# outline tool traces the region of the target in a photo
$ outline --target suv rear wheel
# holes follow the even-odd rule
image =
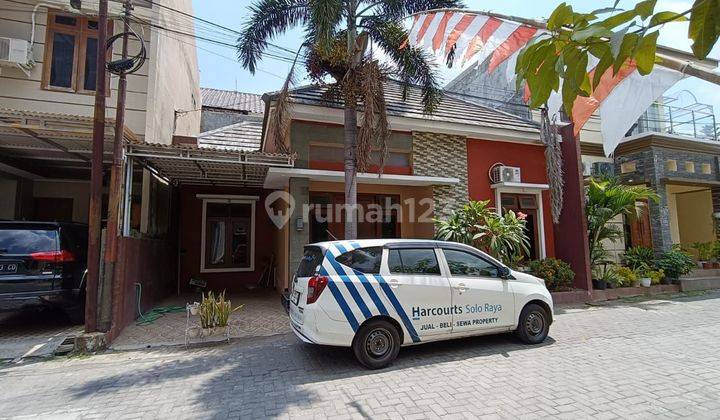
[[[525,306],[522,311],[519,320],[518,326],[515,333],[520,340],[527,344],[538,344],[544,341],[549,332],[549,318],[544,308],[536,304],[531,303]]]
[[[366,367],[370,369],[379,369],[390,365],[398,355],[401,343],[398,331],[390,322],[383,320],[375,320],[367,323],[361,327],[356,334],[352,347],[357,360]]]

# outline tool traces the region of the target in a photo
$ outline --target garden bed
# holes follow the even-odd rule
[[[558,292],[551,292],[554,305],[570,304],[602,301],[620,299],[620,298],[638,296],[650,296],[668,293],[673,293],[680,292],[680,285],[654,285],[650,287],[630,287],[590,291],[582,290],[577,290]]]
[[[619,299],[619,298],[637,296],[649,296],[668,293],[680,292],[680,286],[672,284],[670,285],[653,285],[649,287],[630,287],[599,290],[592,290],[592,297],[591,301],[601,301]]]

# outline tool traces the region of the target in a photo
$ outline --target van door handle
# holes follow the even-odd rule
[[[466,291],[467,289],[465,284],[463,283],[459,283],[456,287],[456,288],[460,294]]]
[[[391,287],[391,288],[395,288],[399,287],[400,283],[397,279],[391,279],[390,278],[389,283]]]

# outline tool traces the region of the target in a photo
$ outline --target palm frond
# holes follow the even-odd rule
[[[403,99],[407,96],[408,85],[417,85],[421,88],[423,105],[426,113],[432,113],[438,106],[442,98],[442,90],[436,75],[436,67],[429,53],[422,49],[403,45],[408,36],[408,32],[403,27],[396,23],[378,19],[371,19],[365,21],[365,27],[371,38],[389,57],[395,67],[395,72],[404,84]]]
[[[282,153],[289,153],[289,141],[292,118],[292,104],[290,100],[290,88],[295,82],[295,69],[299,55],[303,48],[301,45],[296,54],[290,70],[281,90],[278,95],[275,105],[268,118],[268,127],[267,140],[273,142],[277,152]]]
[[[262,0],[249,7],[251,17],[244,25],[240,35],[237,40],[237,56],[243,67],[247,69],[254,74],[257,67],[257,62],[261,59],[270,39],[295,26],[306,24],[309,17],[309,0]]]
[[[364,63],[358,71],[358,80],[360,91],[360,97],[363,103],[363,116],[358,135],[357,162],[359,171],[365,171],[372,162],[373,150],[379,150],[380,154],[379,163],[381,173],[383,171],[387,150],[387,140],[390,136],[384,91],[384,83],[387,78],[388,69],[384,67],[375,59]]]
[[[306,41],[311,42],[313,46],[323,53],[328,53],[331,49],[336,39],[337,29],[341,21],[343,14],[343,2],[336,0],[313,0],[309,2],[309,17],[306,30]]]
[[[463,2],[455,0],[384,0],[380,6],[378,11],[373,14],[381,16],[386,20],[398,20],[414,13],[435,9],[444,8],[465,8]]]

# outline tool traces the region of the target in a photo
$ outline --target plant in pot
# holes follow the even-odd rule
[[[696,267],[696,263],[688,253],[682,250],[679,246],[675,245],[671,250],[664,253],[655,261],[655,268],[663,270],[665,277],[670,281],[676,280],[681,276],[689,273]]]
[[[599,290],[605,290],[608,286],[612,287],[621,283],[621,279],[617,272],[617,266],[613,264],[605,264],[601,266],[596,266],[593,270],[593,288]]]
[[[637,275],[639,279],[640,285],[644,287],[650,287],[652,283],[651,272],[653,271],[651,267],[646,264],[642,264],[637,270]]]
[[[715,254],[715,242],[696,242],[691,245],[692,249],[696,250],[698,257],[698,268],[708,269],[712,268],[713,264],[711,260],[712,260]]]
[[[200,318],[200,325],[203,336],[216,334],[219,331],[223,332],[228,336],[228,323],[231,314],[243,307],[243,305],[233,308],[230,300],[225,299],[225,292],[215,295],[211,290],[207,295],[203,294],[202,299],[199,305],[198,310]]]
[[[720,268],[720,240],[717,240],[713,242],[713,251],[712,256],[713,254],[712,263],[712,268],[716,269]]]

